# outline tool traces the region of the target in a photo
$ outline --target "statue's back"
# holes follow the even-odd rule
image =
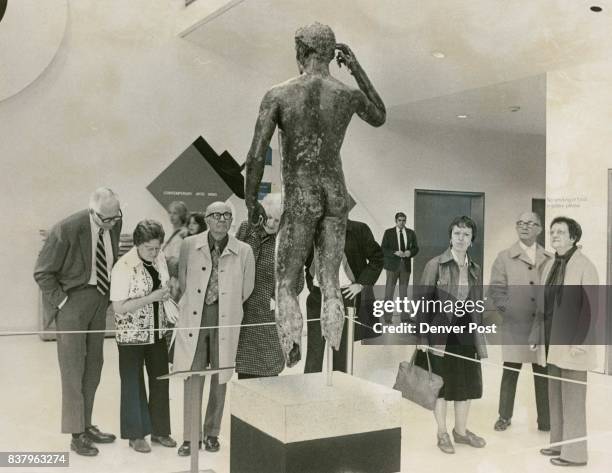
[[[354,97],[354,90],[330,76],[303,75],[278,86],[279,116],[278,125],[282,133],[284,170],[289,170],[286,164],[291,163],[291,169],[300,168],[304,165],[321,165],[325,167],[339,160],[339,153],[347,127],[355,110]]]

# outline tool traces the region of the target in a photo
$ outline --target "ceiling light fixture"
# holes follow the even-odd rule
[[[468,118],[468,115],[464,114],[459,114],[461,115],[457,115],[457,118],[461,119],[465,119]]]
[[[591,11],[596,12],[600,12],[604,9],[602,7],[598,6],[591,6],[590,9]]]
[[[519,106],[511,106],[510,108],[509,106],[509,111],[512,112],[517,112],[522,108]]]
[[[440,51],[432,51],[431,54],[434,58],[439,59],[444,59],[446,56],[444,52]]]

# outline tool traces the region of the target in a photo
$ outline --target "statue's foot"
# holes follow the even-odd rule
[[[335,297],[324,299],[321,317],[322,334],[330,345],[336,350],[338,350],[340,345],[345,313],[342,299]]]
[[[299,344],[295,343],[294,343],[292,348],[289,353],[287,357],[287,367],[292,367],[296,365],[301,359],[301,352]]]

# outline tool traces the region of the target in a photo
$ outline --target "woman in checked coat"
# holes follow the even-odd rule
[[[255,259],[255,283],[253,292],[243,305],[244,315],[238,345],[236,360],[236,370],[239,379],[276,376],[286,367],[284,357],[280,344],[276,324],[248,326],[254,324],[275,323],[275,281],[274,272],[276,237],[280,221],[281,211],[281,194],[269,194],[263,199],[262,204],[268,217],[266,221],[257,226],[244,221],[240,226],[236,234],[237,239],[243,241],[251,246]],[[304,283],[300,278],[297,289],[298,294],[302,291]]]

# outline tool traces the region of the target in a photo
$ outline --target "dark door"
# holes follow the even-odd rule
[[[546,234],[545,221],[545,199],[536,198],[532,198],[532,212],[538,214],[541,220],[542,225],[542,229],[541,233],[537,236],[537,241],[541,246],[545,247],[545,238]]]
[[[416,189],[415,194],[414,223],[420,250],[413,262],[413,282],[418,285],[425,265],[429,260],[445,251],[449,246],[450,240],[448,232],[448,226],[455,217],[464,215],[473,219],[477,226],[477,236],[469,252],[470,257],[482,267],[484,247],[484,193],[474,192],[460,192]]]

